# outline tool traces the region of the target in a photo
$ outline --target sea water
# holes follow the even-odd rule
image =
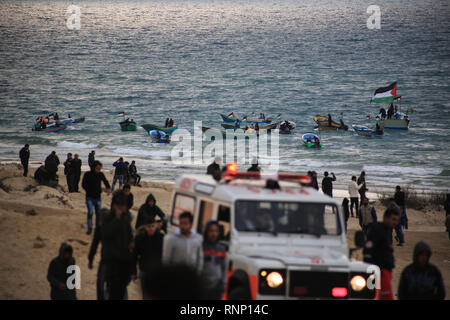
[[[171,160],[172,144],[154,144],[141,126],[136,132],[120,132],[121,111],[139,124],[150,123],[162,125],[167,117],[172,117],[177,125],[193,133],[194,120],[201,120],[205,126],[220,128],[220,113],[236,113],[241,116],[263,113],[296,122],[295,134],[279,136],[280,171],[297,172],[316,170],[320,177],[325,170],[337,174],[337,186],[345,187],[351,176],[365,170],[370,191],[399,185],[430,189],[448,190],[450,183],[449,132],[450,118],[450,7],[448,1],[377,1],[381,14],[380,30],[367,27],[369,1],[284,0],[280,1],[216,1],[208,0],[148,1],[0,1],[0,159],[16,159],[23,144],[30,143],[32,160],[41,161],[54,149],[63,161],[67,152],[78,153],[86,165],[88,152],[94,149],[107,170],[120,155],[129,161],[136,160],[139,172],[147,179],[171,181],[180,174],[188,172],[205,172],[205,165],[176,165]],[[386,131],[384,137],[360,137],[354,131],[320,133],[323,146],[321,150],[304,148],[300,139],[302,134],[314,130],[313,116],[331,114],[336,120],[343,111],[345,123],[373,126],[380,105],[369,103],[374,89],[398,82],[397,94],[403,97],[402,112],[409,111],[411,123],[409,131]],[[86,116],[86,122],[71,126],[61,133],[31,132],[34,118],[57,111],[60,116]],[[73,13],[66,11],[71,4],[80,8],[80,29],[69,29],[66,21]],[[263,169],[266,158],[260,160]]]

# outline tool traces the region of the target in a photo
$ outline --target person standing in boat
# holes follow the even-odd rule
[[[328,126],[331,127],[332,125],[332,119],[331,114],[328,114]]]
[[[387,118],[390,119],[391,119],[394,114],[394,108],[393,103],[391,103],[387,113]]]
[[[381,120],[382,119],[384,120],[386,117],[386,110],[384,108],[380,108],[380,111],[379,112],[381,116]]]
[[[169,118],[166,118],[165,123],[165,128],[168,128],[169,126]]]

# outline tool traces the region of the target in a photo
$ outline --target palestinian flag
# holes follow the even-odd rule
[[[388,102],[392,101],[397,98],[396,97],[397,82],[395,82],[390,85],[386,87],[382,87],[377,89],[376,90],[372,98],[371,97],[371,102],[378,103]]]

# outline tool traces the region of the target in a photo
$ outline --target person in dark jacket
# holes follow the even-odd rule
[[[83,177],[82,184],[83,189],[86,191],[86,205],[88,210],[87,215],[87,223],[88,227],[87,234],[91,234],[92,230],[92,216],[95,208],[96,220],[96,226],[98,223],[99,218],[99,214],[101,207],[101,183],[103,182],[107,189],[107,193],[110,194],[110,187],[109,183],[104,175],[101,171],[102,165],[100,161],[95,161],[93,165],[94,170],[85,173]]]
[[[251,167],[246,171],[249,172],[260,172],[261,170],[261,169],[258,164],[258,160],[255,158],[253,159],[252,160]]]
[[[23,148],[20,150],[19,155],[24,171],[23,176],[26,177],[28,173],[28,166],[29,162],[30,154],[29,144],[25,144]]]
[[[324,172],[324,177],[322,181],[322,189],[323,193],[331,197],[333,197],[332,193],[333,189],[333,181],[336,181],[336,177],[334,173],[333,172],[331,173],[332,177],[333,178],[329,177],[329,175],[327,171]]]
[[[395,266],[392,243],[392,231],[399,222],[400,214],[399,210],[394,207],[388,207],[383,216],[383,222],[376,223],[368,230],[367,239],[363,251],[364,261],[370,263],[377,265],[381,271],[381,289],[380,296],[381,300],[393,300],[393,296],[391,283],[392,279],[392,271]]]
[[[395,229],[396,235],[395,239],[398,241],[398,245],[401,246],[404,244],[405,240],[404,234],[404,230],[408,228],[408,224],[407,223],[408,221],[406,213],[405,198],[405,193],[402,191],[400,186],[396,186],[396,191],[394,195],[394,199],[395,203],[399,208],[401,213],[400,220],[399,224],[397,225]]]
[[[432,253],[429,245],[422,241],[420,241],[415,246],[413,256],[413,263],[409,265],[402,271],[398,289],[398,300],[443,300],[446,294],[443,279],[441,273],[438,268],[429,262]]]
[[[79,160],[79,155],[77,154],[75,154],[71,164],[71,170],[72,170],[71,174],[73,174],[73,187],[72,192],[79,192],[79,185],[81,174],[81,170],[82,162],[80,158]]]
[[[94,170],[95,154],[95,150],[92,150],[90,154],[89,152],[88,159],[88,164],[90,168],[91,171]]]
[[[317,173],[316,171],[312,171],[311,174],[311,187],[317,190],[319,190],[319,187],[317,179]]]
[[[72,172],[71,171],[71,164],[73,159],[72,157],[72,153],[69,153],[68,152],[66,161],[63,163],[64,167],[64,175],[66,175],[66,179],[69,193],[73,192],[73,180],[74,176]]]
[[[220,165],[221,165],[221,161],[220,157],[216,157],[213,163],[212,163],[207,167],[207,171],[206,174],[211,175],[213,175],[217,173],[218,171],[220,174],[221,170]]]
[[[119,182],[119,188],[122,188],[123,185],[127,175],[128,171],[126,167],[126,163],[124,162],[122,157],[120,157],[117,161],[112,164],[115,168],[111,191],[114,191],[114,189],[117,179]]]
[[[342,202],[342,206],[345,220],[345,230],[347,233],[347,226],[348,220],[350,216],[349,203],[349,199],[345,197],[344,198]]]
[[[137,275],[137,270],[136,265],[139,264],[139,276],[142,289],[144,288],[144,280],[147,274],[151,272],[161,265],[162,258],[163,238],[163,234],[158,229],[158,225],[154,218],[150,217],[137,231],[137,234],[135,238],[135,246],[132,255],[132,267],[131,278],[136,281]]]
[[[113,195],[111,205],[111,209],[102,215],[101,230],[101,238],[102,246],[101,259],[104,266],[104,274],[109,293],[109,300],[121,300],[125,297],[127,285],[129,283],[131,272],[130,268],[131,264],[131,251],[134,247],[133,236],[130,217],[127,213],[128,204],[127,199],[122,191],[118,190]]]
[[[156,200],[152,193],[147,198],[145,203],[140,207],[136,221],[135,228],[136,230],[142,225],[150,218],[155,219],[158,215],[161,219],[163,224],[161,229],[167,234],[167,221],[166,216],[162,210],[156,205]]]
[[[359,189],[360,199],[360,203],[362,203],[364,198],[367,196],[365,195],[368,190],[366,186],[365,175],[365,171],[362,171],[357,181],[357,186],[361,185],[363,186]]]
[[[122,190],[127,200],[128,215],[129,213],[131,220],[133,217],[130,211],[134,204],[134,197],[132,193],[131,192],[131,187],[129,184],[125,184]]]
[[[204,262],[202,270],[202,278],[204,283],[205,299],[220,300],[225,289],[226,277],[226,249],[224,245],[219,243],[220,227],[219,223],[216,221],[209,221],[205,226],[203,246],[203,256]]]
[[[134,186],[138,185],[139,186],[140,186],[139,184],[141,179],[141,176],[137,174],[137,169],[135,163],[134,159],[129,167],[129,173],[132,178],[134,178]]]
[[[59,255],[50,262],[47,275],[47,280],[49,281],[51,288],[51,293],[50,295],[52,300],[76,300],[76,288],[67,288],[69,277],[73,277],[73,276],[68,268],[71,266],[75,265],[75,260],[73,256],[73,248],[65,242],[61,244],[59,251]]]
[[[60,163],[60,161],[55,151],[52,151],[50,155],[45,159],[45,168],[49,174],[51,180],[58,180],[57,175],[58,167]]]
[[[446,195],[446,199],[444,203],[444,207],[446,216],[446,229],[448,233],[450,240],[450,193],[447,193]]]

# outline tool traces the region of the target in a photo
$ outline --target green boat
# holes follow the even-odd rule
[[[123,112],[119,112],[121,113],[117,113],[122,115],[124,120],[123,121],[119,123],[122,131],[135,131],[137,130],[137,126],[136,122],[132,119],[130,120],[129,118],[125,119],[125,113]]]
[[[178,129],[178,126],[166,127],[164,127],[152,124],[143,124],[145,125],[141,125],[149,134],[151,130],[156,130],[164,132],[168,134],[170,134],[177,129]]]

